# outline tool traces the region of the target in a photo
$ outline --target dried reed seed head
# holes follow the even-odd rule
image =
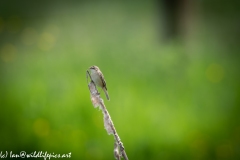
[[[99,102],[96,96],[91,96],[91,100],[94,107],[94,108],[98,108],[96,107],[100,106]]]
[[[120,157],[119,150],[117,142],[115,142],[114,145],[114,156],[116,160],[120,160]]]

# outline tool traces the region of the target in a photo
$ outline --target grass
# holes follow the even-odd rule
[[[110,103],[104,100],[126,149],[129,159],[236,159],[239,155],[238,150],[240,127],[238,123],[239,119],[239,88],[238,59],[237,50],[233,50],[233,54],[227,54],[228,48],[222,43],[218,44],[217,39],[211,31],[206,26],[202,26],[198,38],[192,40],[195,47],[188,47],[183,43],[177,43],[161,44],[157,39],[155,16],[151,4],[138,6],[119,4],[87,4],[70,6],[57,5],[56,9],[49,9],[47,13],[37,14],[36,18],[28,14],[24,16],[11,14],[2,16],[4,27],[0,34],[4,37],[1,41],[0,103],[2,116],[0,118],[1,130],[0,149],[17,152],[23,150],[28,152],[37,151],[45,151],[63,154],[72,152],[72,159],[112,159],[113,139],[107,135],[103,127],[102,115],[94,109],[89,99],[89,93],[86,81],[85,70],[92,65],[96,65],[100,67],[106,79],[111,99]]]

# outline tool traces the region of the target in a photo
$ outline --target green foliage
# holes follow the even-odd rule
[[[113,159],[113,136],[108,136],[104,128],[102,114],[92,106],[86,80],[86,71],[90,65],[96,65],[100,67],[106,79],[111,100],[105,102],[117,130],[124,144],[129,159],[239,159],[240,130],[239,119],[240,89],[239,62],[238,49],[234,48],[228,53],[229,49],[224,42],[219,42],[210,26],[203,26],[197,30],[196,36],[185,43],[174,42],[162,43],[157,40],[156,17],[152,4],[140,4],[136,6],[132,4],[100,3],[76,3],[68,6],[58,4],[43,14],[40,10],[32,14],[9,12],[0,18],[0,34],[2,38],[0,44],[0,124],[1,128],[0,137],[0,151],[12,151],[16,153],[23,150],[27,152],[40,151],[45,151],[63,154],[72,152],[72,159]]]

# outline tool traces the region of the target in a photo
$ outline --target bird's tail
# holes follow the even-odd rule
[[[107,100],[110,100],[107,89],[105,88],[103,88],[103,90],[105,93]]]

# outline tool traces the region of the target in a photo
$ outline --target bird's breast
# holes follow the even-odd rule
[[[98,72],[97,74],[94,70],[94,72],[92,72],[91,77],[94,82],[97,86],[102,86],[102,82],[99,75],[98,76]]]

